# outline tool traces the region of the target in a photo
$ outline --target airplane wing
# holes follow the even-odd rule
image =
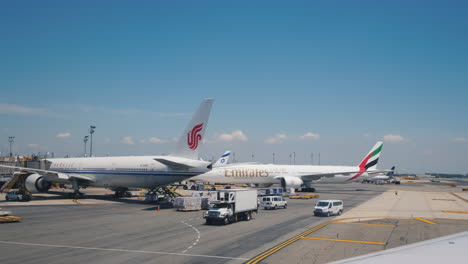
[[[168,159],[160,158],[153,159],[163,164],[172,169],[177,170],[187,170],[194,167],[189,165],[173,161]]]
[[[86,176],[80,174],[72,173],[65,173],[54,171],[38,169],[14,166],[0,165],[0,168],[5,168],[14,169],[18,171],[34,173],[36,173],[46,177],[48,179],[54,178],[58,178],[64,180],[71,180],[76,179],[84,181],[94,181],[94,180]]]
[[[358,171],[338,172],[326,173],[308,174],[304,174],[298,173],[292,176],[296,176],[299,177],[305,182],[309,182],[316,181],[322,178],[330,178],[334,177],[338,175],[343,175],[343,176],[347,175],[350,176],[350,174],[367,173],[368,175],[372,175],[384,172],[386,172],[389,170],[374,170],[370,171]],[[279,179],[284,177],[287,175],[280,175],[275,177],[275,178]]]

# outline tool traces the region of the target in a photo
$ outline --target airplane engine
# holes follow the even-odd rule
[[[281,186],[286,189],[292,188],[296,189],[301,187],[305,183],[298,177],[284,177],[282,178],[281,179]]]
[[[46,180],[42,178],[44,177],[38,174],[31,174],[26,178],[25,182],[25,186],[28,191],[32,193],[45,192],[46,192],[50,189],[51,185],[47,180]]]

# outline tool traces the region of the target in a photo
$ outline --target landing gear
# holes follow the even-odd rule
[[[133,197],[132,196],[131,192],[128,191],[128,188],[119,188],[114,190],[115,192],[114,194],[115,198],[129,197]]]

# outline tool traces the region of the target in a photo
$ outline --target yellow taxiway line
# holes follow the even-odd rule
[[[326,238],[310,237],[301,237],[301,239],[321,240],[328,241],[345,242],[354,243],[369,244],[382,245],[386,245],[386,243],[385,242],[381,242],[363,241],[353,240],[335,239]]]
[[[441,212],[446,213],[451,213],[464,214],[468,214],[468,211],[450,211],[444,210]]]
[[[333,222],[326,222],[322,224],[321,224],[310,229],[286,241],[276,246],[265,252],[246,262],[246,264],[255,264],[266,258],[271,255],[283,248],[295,242],[305,236],[322,228]]]
[[[435,222],[433,222],[423,218],[419,217],[414,217],[414,219],[424,222],[428,223],[429,224],[438,224]]]
[[[348,224],[362,225],[375,226],[387,227],[391,227],[393,228],[397,226],[395,225],[378,224],[361,223],[349,222],[333,221],[333,223]]]

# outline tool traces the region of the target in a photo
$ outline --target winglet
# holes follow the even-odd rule
[[[181,157],[191,159],[198,159],[198,151],[208,124],[208,120],[214,99],[205,99],[200,106],[193,116],[191,120],[179,139],[175,151],[170,155],[172,156]]]

